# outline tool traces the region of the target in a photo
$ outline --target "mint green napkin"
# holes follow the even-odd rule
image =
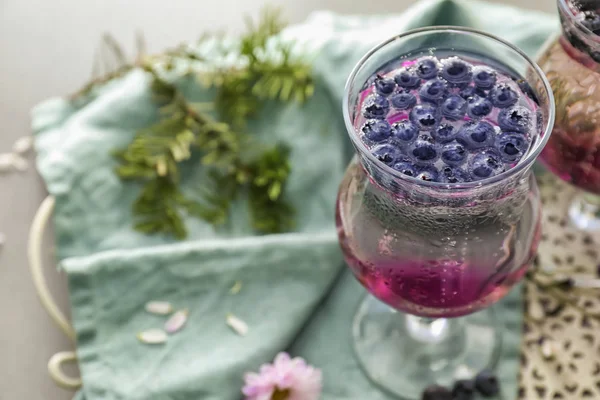
[[[84,104],[74,105],[63,99],[52,99],[35,108],[32,114],[39,168],[50,193],[56,197],[55,230],[61,266],[68,274],[73,323],[77,333],[79,360],[84,386],[77,396],[81,399],[227,400],[240,398],[243,371],[255,370],[282,349],[290,348],[293,353],[324,369],[324,399],[387,399],[369,384],[356,365],[350,345],[350,320],[364,292],[346,271],[337,281],[342,265],[335,232],[333,212],[336,190],[352,153],[341,118],[341,98],[346,77],[359,58],[373,45],[393,35],[415,27],[438,24],[468,25],[502,36],[532,55],[557,27],[553,18],[542,14],[473,1],[432,0],[419,2],[400,16],[347,17],[325,12],[313,14],[306,23],[288,28],[281,36],[297,40],[308,51],[315,52],[316,95],[306,106],[274,106],[265,111],[250,128],[267,140],[283,140],[292,147],[292,173],[287,191],[299,213],[297,231],[283,235],[252,236],[243,202],[236,205],[228,225],[217,230],[197,220],[187,220],[191,235],[185,243],[159,236],[147,237],[131,230],[130,205],[139,187],[121,182],[114,176],[111,151],[128,143],[136,130],[149,124],[156,115],[147,87],[148,78],[139,70],[101,89]],[[164,319],[143,312],[145,302],[159,298],[191,311],[185,330],[169,338],[165,346],[146,346],[134,338],[139,331],[162,326]],[[515,291],[499,305],[508,327],[501,373],[507,394],[515,393],[520,320],[519,292]],[[225,324],[226,313],[233,313],[250,325],[247,337],[236,336]],[[202,169],[191,170],[184,184],[189,189],[202,183]],[[208,94],[195,85],[189,88],[189,97],[199,99]],[[237,281],[243,282],[241,291],[233,296],[228,289]]]

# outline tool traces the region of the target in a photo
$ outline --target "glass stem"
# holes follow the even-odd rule
[[[450,319],[442,318],[424,318],[411,315],[405,315],[407,330],[412,339],[418,342],[430,344],[435,344],[443,342],[457,335],[464,327],[460,319],[454,318]]]

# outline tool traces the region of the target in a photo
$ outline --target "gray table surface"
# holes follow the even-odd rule
[[[242,17],[246,14],[255,15],[265,0],[221,0],[217,2],[180,0],[163,1],[151,0],[83,0],[0,0],[0,153],[9,151],[15,140],[30,133],[29,110],[37,103],[49,97],[72,92],[83,84],[90,76],[94,50],[103,33],[109,32],[132,52],[136,30],[144,33],[149,51],[158,51],[183,41],[196,39],[202,31],[209,29],[226,29],[233,32],[243,29]],[[47,374],[47,361],[55,352],[71,349],[70,343],[55,326],[38,301],[30,276],[26,256],[27,234],[35,211],[46,194],[43,184],[33,166],[33,155],[29,155],[31,162],[28,172],[0,176],[0,231],[6,235],[6,243],[0,251],[0,400],[64,400],[72,398],[73,392],[56,387]],[[302,21],[311,11],[326,8],[342,13],[398,13],[411,4],[412,0],[380,0],[376,2],[352,2],[345,0],[274,0],[269,4],[280,5],[291,22]],[[53,268],[52,235],[47,233],[44,258],[49,286],[63,309],[68,310],[66,278]],[[555,2],[551,0],[506,0],[504,2],[554,13]]]

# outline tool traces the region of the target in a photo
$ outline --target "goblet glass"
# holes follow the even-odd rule
[[[600,230],[600,89],[600,18],[598,14],[600,7],[600,1],[594,0],[581,1],[558,0],[558,8],[562,26],[562,33],[548,43],[538,60],[539,65],[546,75],[552,87],[556,101],[556,121],[553,133],[541,156],[543,163],[558,177],[582,190],[576,194],[568,209],[563,212],[569,215],[574,225],[583,230],[595,231]],[[597,18],[596,28],[592,23]]]
[[[423,389],[431,384],[450,385],[454,380],[471,378],[480,370],[494,366],[498,359],[502,338],[490,306],[505,296],[524,275],[534,258],[540,237],[540,198],[531,167],[548,140],[554,122],[554,102],[550,86],[538,66],[516,47],[494,36],[467,28],[449,27],[432,27],[411,31],[392,38],[374,48],[359,61],[347,81],[343,105],[345,124],[356,153],[340,185],[336,213],[338,235],[345,259],[356,278],[369,292],[356,313],[352,331],[356,355],[365,373],[381,389],[403,398],[419,398]],[[465,57],[514,77],[516,82],[530,84],[528,88],[537,117],[529,148],[520,161],[504,172],[486,179],[459,183],[444,183],[407,176],[376,157],[361,138],[358,122],[362,118],[360,105],[376,74],[390,73],[402,61],[429,55]]]

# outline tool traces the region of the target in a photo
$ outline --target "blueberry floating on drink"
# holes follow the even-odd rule
[[[410,120],[416,125],[419,130],[427,131],[434,130],[437,126],[440,121],[440,117],[437,109],[435,106],[428,104],[420,104],[413,108],[410,114]]]
[[[406,162],[402,161],[404,162],[399,162],[393,165],[393,169],[405,175],[413,177],[417,175],[417,170],[413,164],[409,162]]]
[[[374,82],[375,88],[377,93],[383,96],[387,96],[394,92],[396,88],[396,84],[394,80],[390,78],[386,78],[380,75],[377,75]]]
[[[460,166],[466,162],[469,154],[466,148],[462,144],[455,142],[444,145],[441,151],[441,159],[449,166]]]
[[[486,66],[477,66],[473,68],[473,80],[475,87],[486,90],[492,88],[495,84],[497,79],[497,75],[495,70],[490,67]]]
[[[395,146],[391,144],[383,144],[375,147],[372,152],[375,157],[380,161],[388,165],[392,165],[402,157],[402,152]]]
[[[486,147],[492,146],[495,140],[496,132],[493,126],[489,123],[485,121],[469,121],[463,125],[457,136],[456,140],[470,150],[474,150]]]
[[[389,103],[387,98],[381,95],[373,94],[366,99],[363,105],[363,114],[365,118],[384,119],[387,115],[389,111],[390,107]]]
[[[442,167],[440,174],[440,182],[447,183],[462,183],[467,182],[471,180],[470,176],[464,169],[456,167],[444,166],[446,167]]]
[[[411,68],[403,68],[398,71],[397,75],[395,75],[394,79],[398,86],[408,89],[414,89],[418,88],[421,84],[421,80],[417,73],[418,72]]]
[[[403,147],[411,143],[416,140],[419,131],[417,127],[411,121],[407,120],[403,120],[393,124],[391,127],[391,133],[392,137],[391,141],[397,144],[401,147]]]
[[[493,106],[491,102],[486,98],[475,94],[468,99],[467,113],[471,118],[475,119],[484,117],[491,113]]]
[[[417,101],[416,96],[408,90],[404,89],[401,89],[390,95],[390,100],[392,107],[398,110],[407,110],[411,108],[416,105]]]
[[[458,57],[449,57],[441,61],[442,68],[441,69],[441,77],[445,79],[451,87],[465,87],[471,82],[473,74],[471,65]]]
[[[484,180],[498,175],[517,164],[527,153],[530,147],[531,133],[541,122],[532,117],[534,112],[538,114],[532,89],[524,80],[475,60],[469,61],[457,56],[438,58],[434,56],[424,56],[404,63],[398,68],[385,73],[377,73],[360,106],[363,118],[360,132],[364,142],[376,158],[405,175],[416,179],[449,184]],[[399,156],[406,157],[400,162]]]
[[[474,155],[474,156],[469,163],[468,168],[468,172],[470,173],[472,180],[477,180],[486,179],[497,175],[505,171],[505,169],[499,152],[493,149],[485,149]]]
[[[426,80],[431,79],[437,76],[438,72],[438,64],[439,62],[437,58],[431,56],[419,58],[416,62],[416,72],[418,76],[422,79]]]
[[[523,134],[512,132],[505,132],[497,137],[495,146],[504,162],[509,163],[514,163],[519,161],[525,154],[529,146],[529,142]]]
[[[441,123],[435,130],[431,131],[431,135],[437,143],[445,143],[453,141],[456,137],[458,133],[456,127],[448,123]]]
[[[457,121],[462,119],[465,115],[467,108],[467,102],[464,98],[459,95],[454,94],[447,97],[443,102],[440,108],[442,114],[447,120],[452,121]]]
[[[437,78],[425,82],[419,90],[419,95],[422,102],[429,102],[435,104],[441,103],[444,100],[448,93],[448,88],[446,83],[442,80]]]
[[[505,108],[514,105],[519,99],[518,95],[508,84],[504,83],[496,86],[491,90],[489,96],[492,103],[494,107],[501,108]]]

